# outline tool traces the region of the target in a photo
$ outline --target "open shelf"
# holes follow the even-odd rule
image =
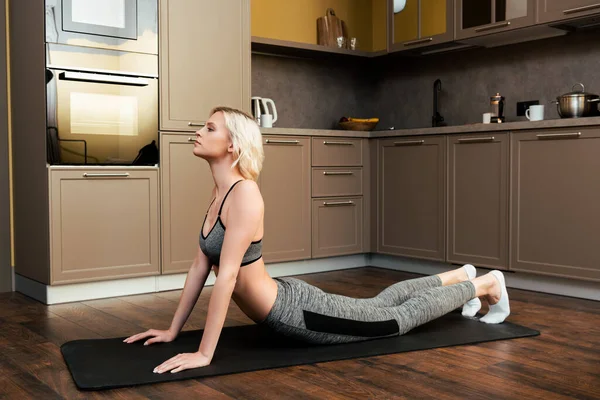
[[[365,58],[370,58],[387,54],[387,51],[370,52],[366,51],[345,49],[331,47],[314,44],[296,42],[252,36],[252,52],[279,55],[301,57],[308,57],[313,58],[321,56],[347,56]]]

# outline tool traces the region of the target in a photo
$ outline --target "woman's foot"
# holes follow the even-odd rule
[[[510,314],[510,309],[509,300],[504,277],[501,271],[494,270],[487,274],[489,277],[488,288],[485,297],[489,304],[489,312],[479,320],[482,322],[493,324],[497,324],[503,322]]]
[[[476,297],[464,304],[462,311],[462,315],[466,317],[474,317],[481,308],[482,305],[480,299]],[[467,276],[467,280],[473,280],[476,276],[476,270],[474,266],[470,264],[465,264],[461,269],[465,272]]]

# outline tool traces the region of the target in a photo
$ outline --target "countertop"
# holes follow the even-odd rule
[[[488,124],[479,123],[473,124],[439,127],[415,128],[411,129],[377,130],[368,132],[360,131],[331,130],[321,129],[281,128],[261,128],[262,134],[268,135],[322,136],[368,138],[379,138],[422,135],[434,135],[496,132],[528,130],[533,129],[564,128],[571,128],[589,126],[600,126],[600,117],[587,117],[585,118],[576,118],[554,119],[539,121],[524,121]]]

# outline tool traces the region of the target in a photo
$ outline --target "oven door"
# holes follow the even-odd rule
[[[157,78],[110,74],[103,72],[49,69],[47,86],[48,128],[47,132],[49,155],[52,151],[54,155],[50,163],[65,164],[131,165],[142,148],[154,141],[158,142],[158,85]]]
[[[157,0],[45,0],[46,12],[46,42],[144,53],[158,54],[158,45]]]

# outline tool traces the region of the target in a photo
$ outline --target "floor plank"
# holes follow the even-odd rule
[[[168,329],[181,295],[181,290],[46,306],[19,293],[0,294],[0,398],[15,399],[82,399],[163,399],[186,398],[243,399],[357,399],[424,398],[449,399],[480,398],[509,399],[521,398],[534,399],[600,399],[600,303],[592,301],[514,289],[509,289],[512,313],[508,320],[541,331],[541,336],[421,351],[298,366],[101,391],[83,392],[76,388],[60,352],[60,346],[69,340],[128,336],[150,328]],[[419,277],[415,274],[369,267],[296,276],[329,292],[361,298],[370,298],[397,281]],[[183,330],[203,329],[212,287],[206,287]],[[225,325],[232,326],[252,323],[232,300]]]

